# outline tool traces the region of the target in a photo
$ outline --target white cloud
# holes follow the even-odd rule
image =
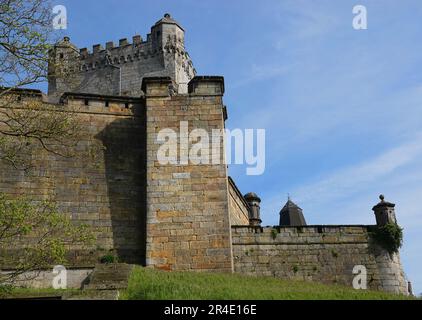
[[[359,190],[360,186],[364,186],[369,183],[377,182],[377,180],[390,174],[397,169],[414,161],[419,160],[422,155],[422,133],[418,133],[414,139],[392,149],[387,151],[375,158],[360,164],[340,170],[317,182],[299,189],[295,191],[296,196],[304,202],[325,202],[351,194]]]
[[[376,157],[355,165],[335,170],[318,179],[290,191],[294,199],[305,210],[305,215],[312,224],[326,223],[331,224],[342,223],[369,224],[373,223],[370,209],[377,199],[377,195],[382,192],[386,193],[394,197],[393,202],[397,201],[401,204],[400,209],[403,213],[402,217],[406,225],[422,226],[422,215],[418,214],[419,207],[417,204],[422,193],[422,164],[420,160],[422,156],[422,133],[418,133],[414,138],[384,152]],[[263,218],[275,222],[276,214],[280,209],[285,196],[273,193],[272,197],[263,201],[263,213],[268,214]]]

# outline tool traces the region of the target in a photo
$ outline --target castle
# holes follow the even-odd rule
[[[134,36],[130,44],[127,39],[120,40],[117,47],[110,41],[104,46],[94,45],[91,52],[85,48],[80,50],[66,37],[53,48],[47,97],[37,90],[18,90],[13,93],[20,95],[22,100],[29,99],[46,101],[61,108],[72,108],[88,134],[85,139],[78,144],[82,151],[98,141],[105,147],[99,159],[78,161],[39,151],[34,154],[38,169],[26,174],[0,163],[0,190],[9,195],[25,194],[41,198],[53,194],[62,213],[96,228],[96,244],[87,250],[74,246],[69,251],[69,284],[78,287],[105,253],[112,252],[123,262],[145,265],[165,270],[186,270],[210,272],[230,272],[351,285],[355,276],[352,269],[359,264],[367,267],[369,288],[408,294],[407,284],[398,253],[391,254],[371,240],[370,231],[377,226],[355,225],[307,225],[302,210],[289,199],[280,212],[280,225],[272,227],[261,227],[260,199],[256,193],[242,194],[229,176],[224,161],[218,164],[163,164],[156,160],[158,150],[157,135],[161,130],[170,128],[179,132],[180,121],[188,122],[191,129],[200,128],[209,132],[213,129],[224,130],[227,111],[223,102],[224,78],[217,76],[198,76],[184,45],[184,29],[168,13],[153,26],[145,41],[139,36]],[[378,227],[395,221],[394,205],[382,199],[373,209]],[[59,77],[58,65],[72,73],[71,77]],[[221,155],[226,154],[222,137],[219,146]],[[14,267],[0,263],[0,267],[3,271]],[[44,280],[50,276],[46,272]]]

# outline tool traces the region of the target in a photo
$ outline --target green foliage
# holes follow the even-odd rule
[[[271,232],[271,236],[274,241],[277,237],[278,232],[277,229],[272,229]]]
[[[19,275],[25,272],[42,269],[49,268],[55,265],[66,263],[66,250],[68,246],[77,244],[82,246],[90,244],[94,239],[91,231],[87,225],[74,225],[69,217],[59,213],[53,201],[35,201],[20,197],[13,199],[7,199],[4,195],[0,193],[0,249],[3,259],[2,264],[12,266],[16,269],[13,273],[0,277],[0,284],[9,284],[14,282]]]
[[[331,253],[333,257],[334,258],[338,258],[338,252],[333,249],[332,251],[331,249]]]
[[[295,300],[301,300],[305,299],[314,300],[339,299],[410,299],[406,296],[390,294],[383,292],[364,290],[356,290],[351,287],[336,285],[326,285],[312,282],[284,280],[271,277],[260,277],[235,274],[182,272],[166,272],[148,268],[136,267],[130,277],[127,290],[121,292],[120,299],[139,300],[237,300],[280,300],[284,299]]]
[[[0,84],[10,87],[18,87],[43,81],[47,75],[48,53],[52,46],[49,42],[54,38],[54,31],[51,25],[53,17],[51,3],[49,0],[33,0],[29,1],[15,0],[0,0]]]
[[[293,271],[295,274],[299,271],[299,267],[296,265],[293,266]]]
[[[8,295],[12,292],[13,288],[11,285],[4,285],[0,284],[0,298],[2,298],[4,296]]]
[[[108,254],[101,257],[100,262],[103,264],[107,264],[116,263],[118,262],[118,258],[114,255],[112,254]]]
[[[403,229],[395,223],[389,223],[384,226],[376,228],[371,234],[378,244],[388,251],[390,254],[397,253],[401,247],[403,243]]]

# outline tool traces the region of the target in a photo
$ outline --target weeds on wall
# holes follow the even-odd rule
[[[397,253],[402,246],[403,242],[403,229],[395,223],[389,223],[385,225],[377,228],[372,231],[371,235],[376,242],[382,247],[390,253],[390,254]]]

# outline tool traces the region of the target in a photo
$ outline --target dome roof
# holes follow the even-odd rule
[[[253,200],[261,202],[261,200],[257,194],[253,192],[250,192],[244,195],[245,200]]]

